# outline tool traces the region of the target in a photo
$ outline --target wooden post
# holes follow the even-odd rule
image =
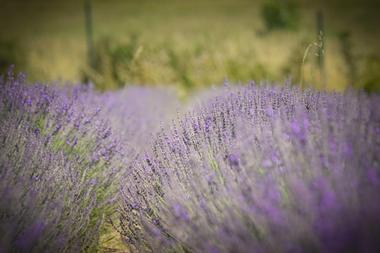
[[[91,0],[85,0],[84,4],[85,20],[85,25],[86,35],[87,45],[88,63],[91,68],[95,68],[95,53],[94,48],[93,33],[93,29],[92,10],[92,5]]]
[[[317,52],[318,60],[318,65],[320,73],[320,79],[324,89],[325,87],[326,89],[326,81],[325,64],[325,60],[324,56],[325,50],[325,36],[324,21],[323,14],[321,10],[320,9],[317,13],[317,18],[316,16],[317,21],[317,25],[318,53]]]

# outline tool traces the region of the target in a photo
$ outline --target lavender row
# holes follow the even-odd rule
[[[119,209],[120,217],[120,232],[127,244],[133,246],[131,251],[142,252],[349,252],[379,252],[380,172],[380,114],[377,108],[380,103],[380,96],[351,91],[342,94],[303,90],[288,86],[258,86],[253,84],[247,87],[225,88],[207,102],[178,120],[167,129],[161,131],[149,150],[135,162],[133,168],[123,181],[121,193],[122,201]]]

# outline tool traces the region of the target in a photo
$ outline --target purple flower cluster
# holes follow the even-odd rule
[[[133,163],[132,169],[124,178],[121,189],[120,232],[132,251],[141,252],[368,252],[380,252],[380,242],[380,113],[377,108],[380,104],[380,96],[351,91],[340,93],[328,93],[286,86],[262,86],[250,85],[246,87],[228,87],[217,91],[218,95],[211,98],[158,133],[150,148]]]

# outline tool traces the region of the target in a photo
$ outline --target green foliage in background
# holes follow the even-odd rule
[[[11,63],[15,63],[18,70],[25,71],[32,81],[53,81],[58,79],[75,82],[92,81],[100,90],[115,89],[131,84],[152,85],[170,85],[176,87],[181,95],[209,86],[222,83],[226,78],[234,83],[245,83],[251,80],[282,81],[291,77],[296,84],[300,82],[302,69],[304,84],[322,88],[315,51],[309,53],[304,63],[303,58],[306,48],[317,40],[316,21],[316,12],[321,9],[325,17],[326,43],[324,55],[327,89],[342,90],[350,86],[363,87],[370,91],[378,90],[380,68],[378,62],[379,55],[378,39],[380,32],[372,19],[377,15],[375,6],[364,4],[359,7],[348,0],[344,11],[336,0],[317,3],[301,0],[274,1],[270,0],[251,1],[245,0],[195,1],[165,0],[159,3],[147,0],[138,1],[92,0],[94,47],[94,64],[90,67],[87,50],[83,2],[71,0],[50,4],[45,0],[36,0],[32,3],[19,0],[9,1],[0,12],[0,28],[5,32],[0,35],[0,68],[4,69]],[[16,17],[10,13],[20,13]]]
[[[375,92],[379,93],[380,91],[380,58],[375,56],[371,56],[373,57],[365,58],[362,71],[361,72],[361,77],[363,81],[363,86],[366,91],[371,92]]]
[[[264,22],[267,30],[271,31],[277,29],[288,29],[295,30],[299,25],[299,12],[297,3],[291,0],[278,1],[274,0],[265,0],[261,7],[261,15]]]
[[[218,36],[214,37],[203,35],[194,35],[191,40],[187,40],[183,35],[170,37],[150,43],[135,34],[131,34],[126,41],[122,41],[108,37],[102,38],[96,42],[95,51],[95,63],[93,68],[85,67],[83,73],[83,78],[93,80],[99,89],[116,89],[128,84],[135,83],[146,85],[163,85],[168,84],[176,85],[181,92],[185,93],[214,84],[219,84],[226,78],[238,82],[244,82],[248,80],[255,80],[281,78],[275,72],[262,63],[255,48],[246,46],[245,40],[252,40],[255,36],[254,32],[245,34],[243,39],[238,40],[231,38],[218,39]]]
[[[137,59],[141,48],[138,44],[137,37],[136,35],[132,35],[130,41],[127,43],[121,44],[117,43],[109,38],[103,38],[96,43],[95,50],[95,59],[93,68],[89,66],[84,70],[83,77],[85,79],[93,80],[100,90],[122,88],[128,80],[128,76],[134,75],[133,66]]]
[[[18,44],[14,42],[7,40],[0,41],[0,73],[5,73],[8,69],[10,65],[25,66],[24,57],[24,53]]]

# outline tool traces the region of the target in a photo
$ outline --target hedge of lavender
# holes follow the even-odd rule
[[[286,86],[229,86],[205,93],[201,104],[193,105],[184,114],[178,113],[179,104],[172,92],[161,88],[130,87],[120,91],[100,93],[85,85],[67,86],[28,84],[23,75],[16,76],[11,72],[0,80],[0,252],[101,252],[100,236],[105,233],[105,223],[111,223],[132,252],[380,252],[380,118],[380,96],[356,91],[341,93],[328,93]]]
[[[159,130],[153,117],[163,117],[167,110],[156,109],[150,117],[139,120],[142,113],[136,110],[142,107],[128,98],[137,96],[148,106],[154,107],[165,102],[170,93],[157,90],[149,90],[142,88],[134,88],[118,93],[100,94],[88,86],[59,87],[55,85],[27,84],[24,75],[15,76],[11,69],[7,76],[1,78],[0,83],[0,237],[0,252],[93,252],[100,249],[99,237],[102,232],[104,223],[113,216],[118,195],[120,179],[130,166],[137,152],[149,136],[135,126]]]
[[[95,249],[104,215],[117,189],[110,186],[116,181],[116,175],[120,172],[117,144],[110,136],[110,127],[98,117],[99,109],[90,109],[80,101],[81,94],[85,91],[78,88],[68,89],[38,85],[27,85],[22,76],[15,77],[11,72],[7,78],[1,80],[0,103],[0,143],[0,252],[74,252],[89,251]]]
[[[149,149],[139,156],[123,181],[121,190],[120,219],[119,230],[126,244],[130,245],[132,252],[349,252],[380,252],[380,125],[380,96],[351,91],[342,94],[303,90],[288,86],[261,86],[251,85],[247,87],[225,88],[215,97],[178,119],[170,126],[160,132]]]

